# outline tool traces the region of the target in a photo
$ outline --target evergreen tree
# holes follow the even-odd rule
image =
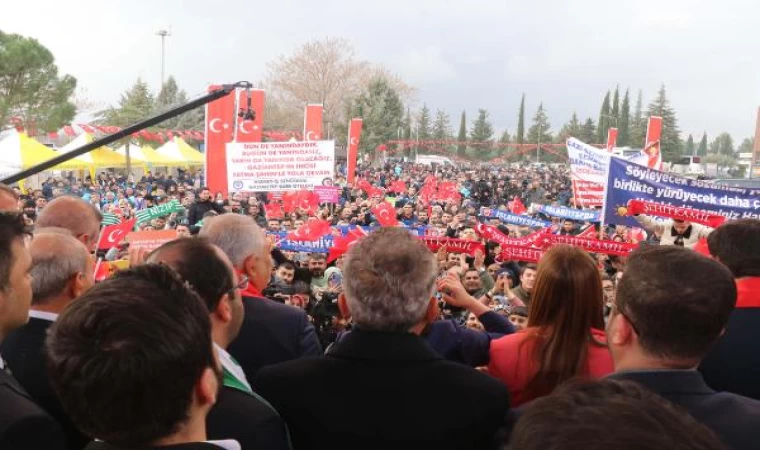
[[[734,156],[735,151],[732,137],[728,133],[724,132],[717,136],[715,140],[711,143],[710,148],[710,153],[723,155],[730,156]]]
[[[749,153],[753,152],[753,145],[754,147],[753,140],[750,138],[745,138],[737,149],[737,153]]]
[[[706,133],[703,133],[703,136],[697,149],[697,155],[702,156],[706,156],[708,153],[708,142]]]
[[[176,81],[173,76],[169,76],[156,97],[154,107],[154,114],[160,113],[187,102],[187,96],[184,90],[179,89]],[[202,108],[197,108],[181,115],[158,124],[158,128],[165,129],[202,129],[205,118],[204,112]]]
[[[477,118],[473,121],[472,128],[470,132],[470,137],[472,142],[487,143],[493,138],[493,128],[489,118],[489,114],[487,110],[483,109],[479,109]]]
[[[596,137],[596,126],[592,118],[589,117],[582,126],[578,139],[586,143],[591,143]]]
[[[620,111],[620,105],[619,86],[616,86],[613,97],[612,109],[610,115],[615,119],[610,122],[610,126],[616,127],[619,119]]]
[[[596,139],[598,143],[602,143],[606,141],[607,131],[609,127],[610,121],[610,93],[608,90],[604,98],[600,111],[598,123],[597,134]]]
[[[582,130],[582,125],[579,120],[575,111],[573,114],[569,122],[565,124],[557,135],[556,143],[565,143],[569,137],[573,137],[581,140]]]
[[[440,141],[448,140],[451,136],[451,129],[450,120],[448,114],[444,111],[439,109],[436,113],[436,118],[433,127],[433,139]]]
[[[411,141],[412,133],[411,129],[412,122],[411,113],[409,108],[407,108],[407,113],[405,117],[402,122],[402,139],[407,142],[404,152],[406,157],[411,157],[411,146],[407,143]]]
[[[626,89],[622,103],[618,123],[618,146],[630,146],[630,110],[629,91]]]
[[[419,115],[417,119],[417,132],[419,140],[429,140],[432,134],[431,127],[431,123],[430,112],[425,103],[423,107],[420,111]]]
[[[690,133],[689,135],[685,145],[685,152],[684,150],[685,155],[694,155],[696,150],[695,142],[694,141],[693,137]]]
[[[461,116],[460,127],[458,136],[458,140],[460,143],[457,148],[457,154],[461,157],[465,156],[466,152],[467,131],[466,124],[466,114],[463,109]]]
[[[682,156],[683,149],[675,111],[670,105],[666,92],[664,83],[660,89],[656,98],[650,104],[648,108],[648,116],[658,116],[662,117],[661,149],[663,160],[672,161]]]
[[[643,147],[645,144],[647,121],[644,119],[642,110],[643,106],[643,95],[641,89],[638,92],[634,115],[630,127],[629,145],[635,148]]]
[[[147,85],[141,78],[138,78],[134,85],[121,96],[118,108],[111,108],[105,112],[105,122],[109,124],[123,127],[134,123],[151,116],[154,111],[154,98]]]
[[[377,147],[397,138],[398,129],[403,121],[403,106],[398,94],[384,77],[377,77],[370,82],[365,91],[361,93],[355,102],[354,117],[361,117],[363,121],[363,127],[360,149],[372,155]]]
[[[506,131],[506,128],[499,139],[499,143],[503,144],[507,144],[511,143],[511,137],[507,129]]]
[[[518,122],[517,131],[515,136],[517,144],[521,144],[525,143],[525,95],[523,92],[522,96],[518,116]]]
[[[548,120],[548,118],[541,102],[532,121],[532,125],[528,132],[527,139],[528,143],[534,144],[543,143],[551,143],[552,142],[551,126]]]

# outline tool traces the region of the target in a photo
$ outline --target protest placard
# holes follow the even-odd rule
[[[299,142],[237,143],[227,143],[228,190],[238,192],[294,191],[304,189],[312,190],[326,182],[332,183],[334,177],[335,161],[334,141],[305,141]]]

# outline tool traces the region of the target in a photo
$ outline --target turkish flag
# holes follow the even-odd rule
[[[300,227],[286,236],[286,239],[294,241],[317,241],[322,237],[330,233],[331,225],[329,221],[325,220],[310,220]]]
[[[311,211],[319,206],[319,196],[311,191],[305,190],[301,190],[296,193],[295,203],[297,207],[302,209]]]
[[[582,231],[576,236],[586,238],[590,238],[594,239],[597,238],[597,233],[595,227],[592,225]]]
[[[372,212],[381,226],[395,226],[399,223],[396,216],[396,212],[393,206],[390,205],[390,203],[384,201],[372,208]]]
[[[660,149],[660,143],[662,127],[662,117],[656,116],[649,116],[645,144],[644,151],[648,156],[648,167],[657,170],[661,170],[662,162],[662,157]]]
[[[247,114],[248,105],[249,91],[245,89],[239,89],[237,93],[237,106],[238,110],[237,129],[233,136],[237,142],[261,142],[263,137],[263,125],[265,101],[265,91],[260,89],[250,89],[251,108],[254,115],[254,120],[245,120],[240,114]]]
[[[362,129],[362,118],[355,118],[350,121],[347,150],[347,181],[349,184],[353,184],[355,179],[359,145]]]
[[[357,227],[351,230],[346,236],[336,236],[333,241],[333,245],[329,250],[327,261],[328,264],[333,261],[348,251],[352,245],[367,235],[367,234],[361,227]]]
[[[276,203],[271,203],[269,204],[264,204],[265,215],[269,219],[278,219],[283,218],[283,211],[281,205]]]
[[[390,192],[403,193],[406,191],[407,187],[405,182],[400,180],[399,180],[392,183],[389,190]]]
[[[323,104],[308,104],[305,109],[304,132],[304,141],[317,141],[322,139],[323,119]]]
[[[235,100],[232,95],[227,95],[209,103],[206,107],[205,134],[206,138],[205,142],[206,176],[207,185],[210,191],[228,193],[226,153],[226,144],[231,141],[235,114],[234,106]],[[208,87],[209,92],[220,90],[223,87],[215,84]]]
[[[102,229],[98,245],[98,249],[110,249],[118,245],[124,238],[133,229],[137,219],[135,218],[128,221],[113,225],[106,226]]]
[[[511,208],[511,212],[514,214],[520,215],[526,213],[527,209],[522,202],[518,196],[515,196],[513,200]]]

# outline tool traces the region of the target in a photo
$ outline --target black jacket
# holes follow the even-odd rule
[[[220,214],[224,214],[224,208],[220,205],[215,202],[209,200],[204,202],[198,200],[190,206],[188,213],[188,224],[193,225],[202,220],[204,215],[208,212],[213,210]]]
[[[65,413],[49,382],[44,357],[44,346],[47,330],[53,322],[46,320],[32,317],[27,324],[14,331],[4,340],[0,351],[10,368],[14,377],[34,401],[39,406],[52,416],[61,427],[67,439],[67,447],[71,450],[81,450],[91,439],[82,434],[73,424]]]
[[[65,438],[58,424],[43,410],[33,402],[31,398],[14,378],[3,370],[0,370],[0,450],[55,450],[66,449]]]
[[[253,382],[254,389],[272,403],[288,424],[294,448],[298,450],[319,449],[473,449],[490,448],[509,407],[508,391],[502,383],[469,367],[444,360],[433,352],[419,336],[408,333],[384,333],[356,330],[334,345],[327,356],[304,359],[262,369]]]
[[[731,449],[737,450],[748,449],[756,449],[760,447],[760,401],[725,392],[717,392],[708,387],[700,373],[692,370],[655,370],[653,371],[643,371],[621,372],[608,376],[614,379],[635,381],[689,412],[697,420],[713,430],[720,439]]]
[[[702,362],[699,369],[708,385],[715,390],[730,392],[760,400],[760,307],[738,307],[732,312],[726,327],[726,332],[718,341]]]
[[[228,386],[222,386],[215,404],[207,418],[207,435],[210,440],[235,439],[244,449],[288,450],[290,446],[284,422],[272,407],[263,400],[250,394]]]
[[[227,350],[239,363],[250,381],[261,367],[308,356],[322,355],[322,349],[313,326],[306,315],[301,309],[263,298],[253,297],[243,297],[245,315],[239,335],[231,344]]]

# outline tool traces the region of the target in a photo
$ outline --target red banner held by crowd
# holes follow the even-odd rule
[[[537,263],[543,255],[543,250],[535,248],[529,245],[501,245],[501,253],[496,257],[497,262],[514,261],[533,263]]]
[[[639,246],[635,244],[629,244],[612,241],[583,238],[575,236],[547,234],[544,234],[537,239],[537,245],[544,249],[546,249],[554,245],[561,244],[571,245],[582,249],[592,253],[599,253],[611,255],[623,256],[627,255]]]
[[[349,185],[353,184],[355,180],[359,145],[362,129],[362,119],[358,118],[355,118],[350,121],[347,145],[347,181]]]
[[[433,252],[437,252],[441,247],[445,248],[447,252],[454,253],[465,253],[469,255],[474,256],[477,251],[484,252],[485,248],[482,242],[448,238],[444,238],[428,236],[420,236],[419,238],[424,241],[428,248]]]
[[[635,215],[642,214],[692,222],[709,226],[709,227],[716,228],[726,221],[726,217],[701,210],[689,208],[679,207],[657,203],[638,200],[632,200],[628,202],[627,215]]]
[[[522,238],[511,238],[501,232],[494,226],[483,224],[477,224],[475,228],[476,233],[488,241],[493,241],[503,246],[507,245],[518,246],[531,246],[536,239]],[[542,232],[537,232],[536,236]]]

